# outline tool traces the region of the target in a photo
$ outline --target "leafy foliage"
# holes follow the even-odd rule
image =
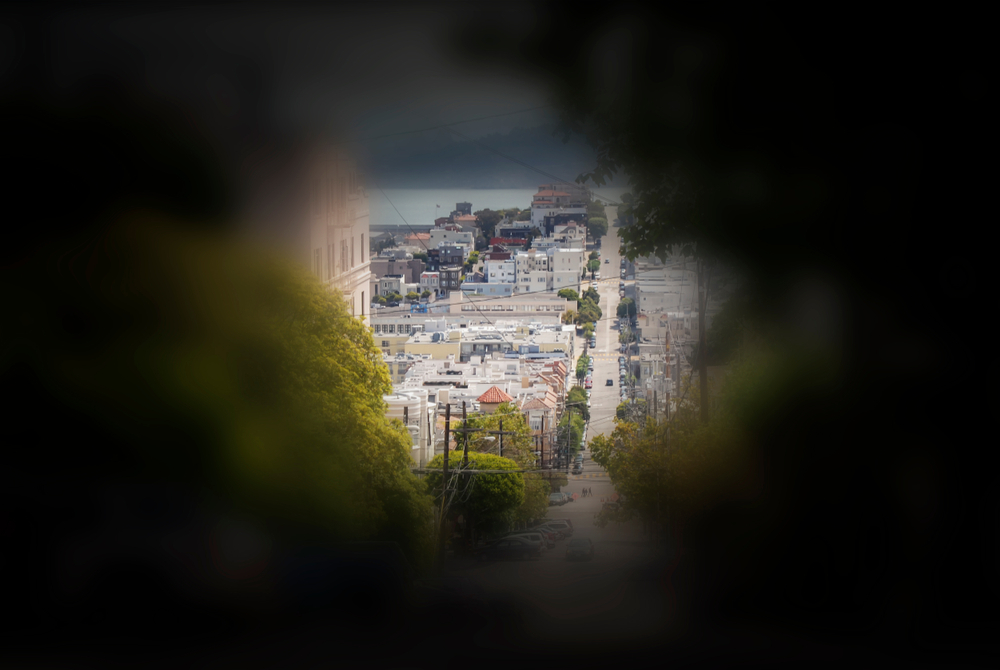
[[[490,533],[506,530],[517,520],[519,509],[525,501],[525,484],[523,475],[518,471],[518,464],[512,459],[470,449],[468,453],[468,469],[511,470],[511,474],[491,473],[465,475],[466,480],[452,484],[457,492],[451,509],[455,513],[460,513],[471,516],[478,531]],[[430,472],[426,478],[427,487],[439,498],[442,493],[443,472]],[[463,455],[461,450],[449,454],[450,474],[460,470]],[[443,454],[438,454],[428,464],[429,469],[443,468]]]
[[[564,289],[560,289],[557,293],[558,296],[565,299],[575,301],[579,301],[580,297],[578,293],[574,289],[565,288]]]
[[[494,237],[497,224],[502,220],[503,216],[501,212],[485,209],[474,213],[477,219],[477,224],[485,237],[490,238]]]
[[[503,439],[503,457],[513,460],[521,469],[530,469],[536,467],[535,444],[531,429],[522,413],[512,403],[503,403],[497,407],[492,414],[469,418],[469,427],[483,428],[489,431],[499,431],[502,420],[504,432],[513,432],[513,435],[505,435]],[[524,500],[516,512],[515,522],[527,522],[545,515],[547,508],[547,497],[550,491],[548,484],[543,481],[538,474],[524,473],[525,490]],[[499,452],[499,435],[497,441],[492,443],[482,440],[470,441],[470,449],[474,443],[476,451]],[[489,435],[488,432],[477,435]]]
[[[592,273],[592,278],[596,272],[600,269],[600,260],[592,260],[588,262],[586,267],[588,271]]]
[[[635,304],[633,299],[629,298],[623,298],[619,303],[617,307],[616,314],[619,318],[630,318],[635,317],[637,313]]]
[[[596,239],[602,237],[608,233],[608,223],[606,219],[602,217],[593,217],[588,219],[587,226],[590,236]]]
[[[588,365],[590,360],[590,356],[582,355],[578,360],[576,370],[576,375],[577,379],[581,380],[585,378],[588,370]]]
[[[590,412],[587,406],[587,397],[585,389],[579,386],[573,386],[567,396],[567,405],[574,405],[574,412],[580,412],[586,422],[590,420]]]

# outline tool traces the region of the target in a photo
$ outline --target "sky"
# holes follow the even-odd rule
[[[56,90],[69,94],[93,76],[109,77],[185,104],[220,132],[250,116],[273,127],[333,129],[354,138],[384,135],[540,107],[550,102],[543,87],[526,80],[494,73],[486,76],[448,54],[447,42],[465,16],[461,7],[427,4],[378,3],[375,7],[212,7],[196,9],[152,8],[133,10],[124,7],[59,12],[51,28],[51,73]],[[550,122],[554,119],[550,110],[542,109],[461,125],[462,132],[472,137]],[[3,31],[11,32],[9,20]]]

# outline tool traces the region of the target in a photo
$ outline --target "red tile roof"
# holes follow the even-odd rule
[[[477,399],[478,402],[488,404],[497,404],[511,401],[514,399],[497,386],[493,386]]]

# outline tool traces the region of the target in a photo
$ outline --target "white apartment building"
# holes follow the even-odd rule
[[[516,283],[516,266],[514,260],[490,260],[484,262],[485,275],[487,282],[494,283]]]
[[[467,231],[456,231],[443,228],[432,228],[429,233],[430,237],[428,243],[429,248],[434,249],[443,244],[463,246],[470,249],[474,249],[475,240],[475,236],[473,232]]]
[[[552,248],[546,251],[550,258],[551,288],[555,291],[565,288],[572,288],[579,291],[586,256],[586,252],[581,249]]]
[[[516,290],[518,294],[542,292],[552,289],[550,266],[551,257],[546,252],[532,251],[518,253],[515,257],[516,271]]]

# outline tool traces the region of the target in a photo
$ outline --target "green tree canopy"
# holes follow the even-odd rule
[[[488,432],[475,433],[470,438],[470,447],[478,451],[499,454],[500,444],[499,435],[492,435],[496,440],[491,442],[480,438],[490,435],[489,431],[499,431],[501,420],[504,433],[514,433],[503,437],[503,457],[513,460],[521,469],[531,469],[536,466],[535,443],[533,434],[524,415],[512,403],[503,403],[497,407],[492,414],[478,416],[470,418],[468,424],[470,428],[481,428]],[[515,512],[514,523],[526,523],[545,515],[547,508],[547,498],[550,491],[547,483],[538,474],[524,473],[524,500]]]
[[[593,217],[588,219],[587,227],[590,235],[595,239],[600,238],[607,234],[608,230],[608,224],[606,219],[602,217]]]
[[[425,262],[428,260],[428,255],[424,252],[414,252],[412,255],[415,260],[421,260]]]
[[[430,290],[424,290],[421,294],[421,298],[425,299],[431,296],[432,294]]]
[[[618,303],[616,314],[619,318],[630,318],[636,316],[636,307],[634,301],[630,298],[624,298]]]
[[[531,218],[531,214],[530,210],[523,210],[518,213],[515,220],[518,221],[529,221]]]
[[[592,278],[596,272],[600,269],[600,260],[592,260],[587,262],[587,271],[591,272]]]
[[[560,289],[557,293],[558,296],[565,299],[574,301],[575,302],[579,300],[579,295],[575,290],[567,288],[563,288],[565,289]]]
[[[420,299],[420,295],[415,291],[411,291],[407,293],[406,298],[411,302],[415,302]]]
[[[600,294],[598,290],[594,288],[590,287],[581,295],[581,300],[584,299],[591,301],[594,305],[598,305],[600,301]]]
[[[86,462],[80,460],[75,478],[117,477],[145,483],[165,482],[218,499],[277,532],[337,540],[384,539],[398,541],[417,567],[433,556],[433,512],[422,482],[411,473],[411,440],[403,428],[386,420],[383,396],[391,391],[390,379],[368,327],[350,315],[342,296],[296,265],[224,237],[210,237],[159,219],[133,216],[105,229],[87,262],[101,283],[92,290],[66,273],[35,274],[30,286],[20,280],[4,286],[8,309],[28,315],[18,332],[5,332],[5,347],[26,352],[23,365],[44,387],[61,389],[61,415],[71,422],[76,438],[89,440]],[[78,339],[41,317],[51,309],[88,315],[89,333],[102,346],[81,357]],[[52,409],[52,395],[35,397],[30,382],[22,387],[20,412],[37,401]],[[79,253],[79,247],[69,242],[52,253]],[[38,295],[48,295],[45,304],[33,304]]]
[[[568,310],[564,312],[561,318],[561,322],[564,324],[571,324],[575,322],[577,314],[574,310]]]
[[[518,510],[525,500],[525,484],[523,474],[518,472],[519,466],[514,460],[493,454],[478,452],[470,449],[468,453],[469,469],[490,470],[511,470],[511,474],[489,473],[464,475],[472,479],[471,486],[466,487],[461,481],[462,474],[457,474],[456,481],[449,486],[449,491],[456,491],[450,511],[454,514],[468,515],[477,531],[487,533],[503,532],[516,522]],[[443,472],[430,472],[425,479],[430,491],[439,498],[442,492]],[[449,453],[449,475],[460,473],[463,454],[462,449]],[[438,454],[428,464],[429,469],[443,469],[443,454]]]
[[[585,420],[589,422],[590,416],[590,411],[587,405],[587,399],[586,390],[579,386],[573,386],[567,396],[567,404],[571,404],[575,405],[575,411],[579,411]]]
[[[503,217],[502,212],[485,209],[474,213],[477,219],[477,224],[485,237],[488,239],[494,237],[496,227]]]
[[[578,360],[576,368],[576,375],[577,379],[582,380],[585,378],[588,371],[588,367],[590,359],[590,356],[582,355]]]
[[[600,256],[599,255],[597,251],[593,251],[588,255],[588,260],[598,260]]]

